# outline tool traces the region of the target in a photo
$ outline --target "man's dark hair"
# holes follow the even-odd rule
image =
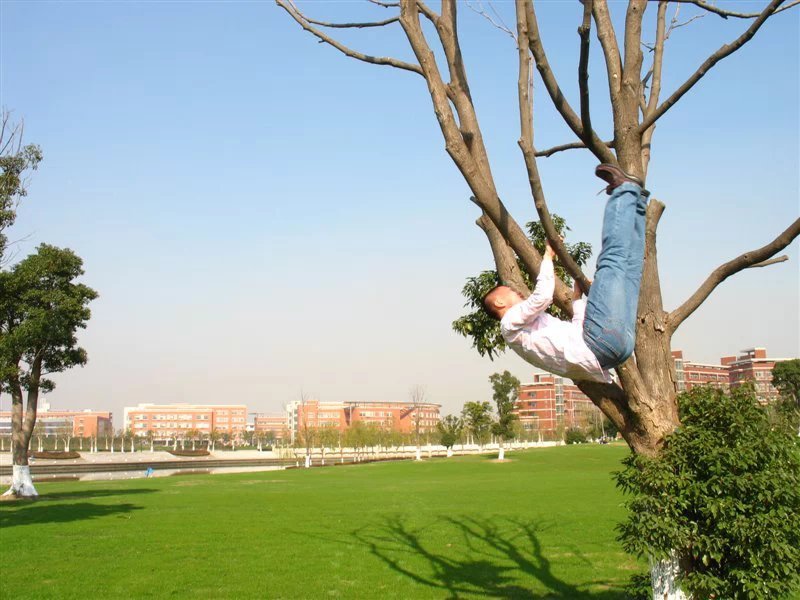
[[[491,301],[493,296],[498,289],[505,286],[501,284],[496,286],[490,290],[483,296],[482,303],[483,308],[487,315],[496,320],[500,320],[501,318],[496,308]]]

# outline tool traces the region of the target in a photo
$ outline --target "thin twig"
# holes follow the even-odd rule
[[[746,19],[759,17],[761,13],[739,13],[722,9],[714,5],[702,0],[670,0],[674,2],[692,4],[712,13],[716,14],[725,19],[729,17]],[[800,0],[793,0],[793,1],[775,11],[775,14],[782,12],[800,4]]]
[[[535,157],[548,157],[556,153],[574,149],[586,149],[587,147],[584,142],[572,142],[549,148],[545,150],[540,150],[535,152]],[[609,148],[614,148],[614,140],[608,141],[602,143]]]
[[[276,4],[282,8],[304,29],[316,37],[321,41],[330,45],[349,57],[368,63],[389,66],[423,75],[422,69],[419,65],[410,63],[390,57],[378,57],[370,56],[347,47],[311,25],[307,17],[289,0],[276,0]]]
[[[497,21],[490,15],[486,11],[481,0],[477,0],[477,3],[470,0],[466,0],[465,3],[471,10],[488,21],[491,25],[510,36],[516,41],[518,36],[505,24],[500,16],[495,9],[491,1],[489,1],[490,8],[497,18]]]
[[[708,58],[687,81],[683,84],[642,122],[639,129],[643,133],[664,114],[710,70],[716,64],[740,48],[752,38],[764,23],[785,0],[772,0],[752,25],[738,38],[730,44],[724,45]]]

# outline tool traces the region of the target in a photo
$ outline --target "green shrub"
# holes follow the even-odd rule
[[[585,443],[587,440],[586,434],[582,430],[575,428],[571,428],[566,430],[565,435],[565,442],[568,444]]]
[[[73,451],[43,451],[39,452],[33,452],[28,455],[35,459],[76,459],[80,458],[80,453]]]
[[[186,457],[195,457],[210,456],[210,451],[202,449],[196,450],[168,450],[169,453],[175,456]]]
[[[663,558],[674,550],[685,567],[680,586],[695,598],[774,598],[786,595],[798,584],[800,567],[800,438],[788,428],[775,425],[757,402],[751,388],[739,388],[729,395],[710,388],[700,388],[679,397],[682,426],[667,439],[660,457],[652,458],[632,454],[624,460],[625,469],[616,474],[617,485],[630,496],[627,502],[629,517],[619,528],[619,538],[626,550],[635,554]]]

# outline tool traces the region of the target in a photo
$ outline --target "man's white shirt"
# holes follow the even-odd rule
[[[613,381],[610,372],[603,369],[583,338],[583,324],[586,302],[583,298],[573,302],[573,317],[571,321],[562,321],[544,312],[552,303],[555,286],[555,276],[552,258],[543,258],[534,292],[524,301],[510,308],[501,319],[501,333],[508,345],[527,362],[546,371],[574,380],[587,380],[609,383]]]

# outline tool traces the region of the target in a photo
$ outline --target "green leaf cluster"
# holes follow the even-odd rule
[[[766,410],[758,404],[752,388],[744,386],[729,393],[709,388],[700,388],[679,396],[682,426],[668,437],[660,456],[652,457],[631,454],[624,462],[625,469],[616,474],[617,485],[628,494],[629,517],[619,528],[619,538],[628,552],[660,559],[675,551],[682,565],[681,585],[693,598],[739,598],[762,599],[783,597],[800,583],[800,444],[798,436],[785,427],[775,426]]]
[[[462,294],[467,300],[464,306],[470,311],[452,323],[453,330],[472,341],[472,345],[481,356],[487,356],[491,359],[505,351],[506,345],[501,335],[499,322],[491,317],[483,310],[482,299],[490,290],[501,283],[498,273],[494,270],[488,270],[468,278],[462,290]],[[565,243],[568,253],[579,266],[585,265],[592,253],[591,245],[583,242]],[[546,238],[543,227],[539,221],[526,223],[530,241],[540,253],[544,252]],[[563,218],[554,214],[552,217],[554,225],[559,234],[563,236],[570,230]],[[557,260],[555,266],[555,274],[567,285],[572,285],[572,279]],[[535,283],[522,263],[518,261],[518,266],[528,287],[534,289]],[[547,311],[558,318],[565,318],[557,306],[553,305]]]

